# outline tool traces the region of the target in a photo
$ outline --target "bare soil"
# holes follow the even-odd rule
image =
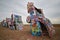
[[[12,30],[8,28],[4,27],[3,28],[0,24],[0,40],[60,40],[60,25],[54,25],[56,32],[56,34],[52,37],[54,38],[50,38],[47,36],[32,36],[30,32],[30,26],[28,25],[24,25],[23,30],[22,31],[18,30]]]

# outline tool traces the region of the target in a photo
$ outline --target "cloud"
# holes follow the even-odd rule
[[[26,24],[27,24],[26,19],[26,18],[29,14],[27,12],[27,3],[30,2],[34,2],[34,5],[38,8],[42,8],[43,10],[43,14],[44,12],[45,17],[49,18],[52,22],[53,24],[53,21],[51,19],[56,20],[58,20],[54,22],[56,23],[59,23],[60,18],[59,20],[60,16],[60,0],[0,0],[0,21],[1,21],[7,17],[9,16],[9,18],[12,13],[15,14],[17,14],[22,16],[23,23]],[[55,18],[56,18],[57,19],[55,19]]]
[[[50,18],[51,22],[54,24],[60,24],[60,18]]]

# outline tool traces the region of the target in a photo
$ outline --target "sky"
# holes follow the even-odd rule
[[[60,24],[60,0],[0,0],[0,22],[4,19],[5,19],[7,18],[5,17],[10,18],[12,13],[15,14],[22,16],[22,20],[24,24],[27,24],[26,19],[29,14],[28,15],[27,8],[27,3],[29,2],[33,2],[36,7],[39,8],[43,9],[43,12],[46,18],[47,18],[54,24]]]

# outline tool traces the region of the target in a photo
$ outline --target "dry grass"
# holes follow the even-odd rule
[[[32,36],[30,32],[30,27],[27,25],[24,26],[22,31],[16,30],[11,30],[8,28],[7,28],[0,26],[0,40],[60,40],[60,25],[56,25],[58,26],[54,25],[56,31],[56,35],[51,39],[47,36],[38,36],[40,37],[36,36]]]

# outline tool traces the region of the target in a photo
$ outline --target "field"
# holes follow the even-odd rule
[[[56,32],[56,33],[53,38],[49,38],[48,36],[32,36],[30,32],[30,28],[29,25],[24,25],[23,30],[22,31],[18,30],[10,30],[9,28],[3,27],[0,25],[0,40],[60,40],[60,25],[55,25],[57,24],[54,25]]]

